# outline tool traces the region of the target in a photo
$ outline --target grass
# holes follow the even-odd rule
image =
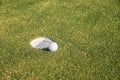
[[[0,0],[0,80],[119,80],[120,78],[120,20],[120,0]],[[59,48],[57,52],[52,52],[40,50],[33,49],[29,44],[31,40],[39,36],[48,37],[54,40],[59,44]]]

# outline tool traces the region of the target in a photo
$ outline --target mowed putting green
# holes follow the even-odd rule
[[[0,0],[0,80],[120,80],[120,0]],[[37,50],[31,47],[30,42],[33,39],[38,37],[47,37],[57,42],[59,46],[58,50],[56,52],[52,52],[43,50]]]

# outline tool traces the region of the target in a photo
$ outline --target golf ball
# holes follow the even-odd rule
[[[56,42],[52,42],[49,46],[50,47],[48,47],[50,51],[57,51],[58,47],[58,44]]]

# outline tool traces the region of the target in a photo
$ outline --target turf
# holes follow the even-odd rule
[[[120,80],[120,0],[0,0],[0,80]],[[30,41],[37,37],[48,37],[52,39],[58,43],[59,47],[58,51],[54,52],[33,49],[30,45]]]

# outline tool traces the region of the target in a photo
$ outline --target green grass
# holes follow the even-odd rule
[[[120,80],[120,0],[0,0],[0,80]],[[57,52],[52,52],[40,50],[33,49],[29,44],[31,40],[39,36],[48,37],[54,40],[59,44],[59,48]]]

